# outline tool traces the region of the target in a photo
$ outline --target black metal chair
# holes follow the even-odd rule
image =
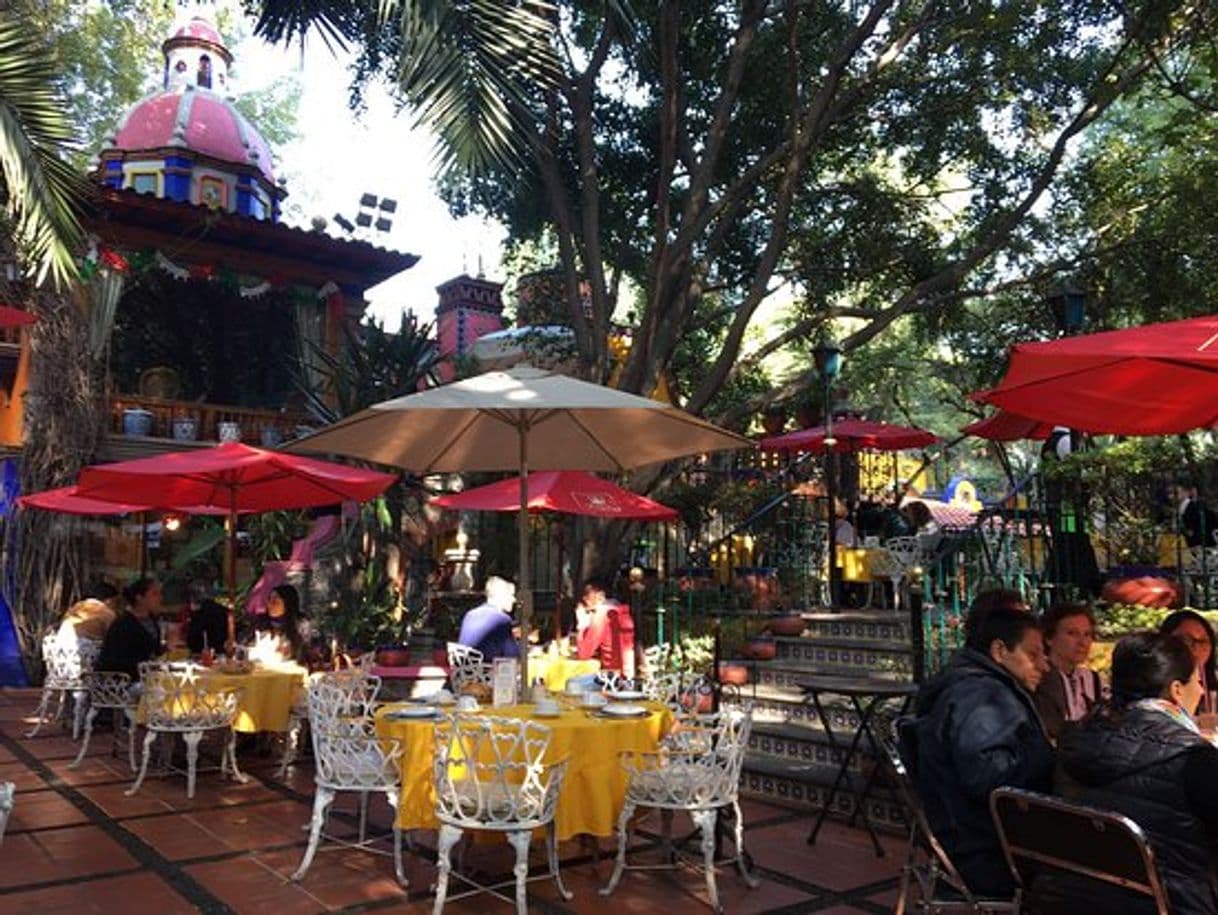
[[[1008,863],[1020,887],[1027,896],[1041,897],[1040,885],[1056,876],[1064,876],[1071,890],[1046,905],[1051,909],[1076,912],[1128,910],[1138,902],[1150,906],[1160,915],[1169,915],[1169,903],[1165,886],[1158,873],[1154,853],[1139,825],[1119,813],[1088,807],[1028,791],[1002,787],[991,794],[991,809]],[[1100,899],[1112,893],[1120,894],[1121,900],[1095,908]]]
[[[931,828],[912,778],[912,766],[915,759],[912,730],[913,718],[900,718],[893,722],[893,736],[880,741],[892,771],[892,779],[899,797],[906,808],[910,831],[909,844],[900,884],[894,915],[903,915],[907,911],[936,915],[987,915],[991,913],[1010,913],[1016,915],[1020,909],[1020,896],[1010,899],[993,899],[977,897],[970,891]]]

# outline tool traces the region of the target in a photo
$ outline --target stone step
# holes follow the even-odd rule
[[[805,664],[783,661],[761,663],[750,675],[751,682],[759,685],[799,692],[799,683],[820,675],[831,675],[847,679],[879,679],[902,683],[910,681],[910,670],[895,667],[881,668],[853,667]]]
[[[765,755],[749,753],[745,758],[741,780],[741,795],[814,814],[823,807],[837,770],[834,766],[784,760]],[[868,813],[874,826],[885,831],[900,832],[906,829],[902,806],[885,785],[873,785],[867,799]],[[850,818],[856,804],[850,791],[840,789],[834,796],[830,816],[836,819]]]
[[[736,701],[754,703],[754,727],[789,726],[806,730],[823,737],[823,728],[812,704],[806,702],[801,691],[759,684],[744,688]],[[858,716],[848,698],[827,694],[822,699],[822,706],[836,734],[846,735],[846,739],[853,734],[858,724]],[[896,708],[896,703],[890,703],[888,708]]]
[[[856,672],[860,675],[873,676],[890,675],[907,679],[912,669],[912,660],[909,646],[894,646],[823,644],[812,638],[797,638],[776,643],[776,659],[761,665],[806,666],[810,673],[834,674]]]
[[[805,623],[803,637],[843,639],[854,642],[885,641],[908,644],[910,637],[910,622],[907,614],[884,611],[850,611],[837,613],[801,613]]]

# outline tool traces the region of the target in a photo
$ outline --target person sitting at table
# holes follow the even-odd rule
[[[209,583],[197,578],[188,584],[188,595],[189,615],[186,626],[185,641],[190,651],[196,655],[208,649],[216,653],[226,653],[229,641],[229,610],[215,600],[212,587]]]
[[[576,607],[577,657],[582,660],[597,659],[603,671],[611,671],[633,681],[635,675],[635,630],[629,607],[607,597],[607,585],[602,579],[594,577],[585,582],[580,603]]]
[[[511,614],[515,601],[515,584],[498,576],[489,576],[486,582],[484,602],[470,609],[463,617],[457,642],[481,652],[485,661],[489,662],[497,658],[519,658],[519,645]]]
[[[855,529],[849,518],[847,507],[843,501],[835,498],[835,541],[838,546],[847,547],[856,547],[858,543]]]
[[[1102,697],[1102,682],[1098,673],[1086,667],[1094,637],[1095,620],[1091,608],[1085,604],[1056,604],[1042,616],[1041,625],[1048,652],[1050,671],[1042,680],[1034,695],[1036,706],[1051,740],[1056,741],[1067,722],[1077,722],[1086,716]]]
[[[135,682],[139,677],[139,664],[153,659],[162,652],[162,642],[157,616],[163,611],[161,585],[155,579],[143,578],[128,585],[122,592],[128,606],[108,629],[96,665],[96,670],[126,673]]]
[[[992,790],[1003,785],[1045,792],[1050,786],[1054,755],[1031,696],[1047,669],[1042,637],[1035,618],[1028,612],[1001,607],[989,609],[969,628],[965,647],[955,654],[945,669],[922,686],[916,700],[916,714],[910,739],[903,742],[903,751],[910,753],[915,785],[930,825],[969,888],[977,894],[997,898],[1011,898],[1015,887],[988,807]]]
[[[1203,713],[1212,714],[1218,711],[1214,706],[1214,693],[1218,688],[1218,672],[1214,649],[1215,634],[1212,626],[1206,618],[1194,610],[1184,609],[1169,614],[1162,622],[1159,629],[1160,634],[1180,636],[1189,648],[1196,664],[1202,673],[1203,692],[1200,709]]]
[[[302,663],[305,658],[307,625],[301,616],[299,593],[293,585],[282,584],[275,587],[267,599],[266,612],[254,622],[255,633],[268,633],[278,639],[278,652],[281,659]]]
[[[906,520],[912,535],[916,537],[920,547],[925,554],[931,554],[937,549],[942,538],[942,532],[928,506],[922,500],[912,500],[902,507],[901,513]]]
[[[1174,915],[1218,914],[1218,874],[1214,864],[1218,846],[1218,751],[1200,734],[1192,715],[1204,691],[1196,663],[1186,643],[1179,637],[1146,633],[1124,637],[1113,651],[1111,701],[1098,706],[1092,715],[1063,733],[1059,743],[1060,793],[1079,803],[1125,814],[1147,833]],[[1069,879],[1063,876],[1035,886],[1036,894],[1052,907],[1047,911],[1149,913],[1155,911],[1147,897],[1128,894],[1090,880]]]
[[[65,613],[57,633],[59,638],[86,639],[100,642],[104,640],[106,633],[117,618],[118,612],[116,607],[119,591],[108,583],[102,582],[93,587],[83,598],[72,605]]]

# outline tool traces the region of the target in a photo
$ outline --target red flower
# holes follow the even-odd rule
[[[99,252],[99,258],[104,265],[118,272],[123,273],[129,272],[130,268],[129,262],[118,252],[111,249],[102,248]]]

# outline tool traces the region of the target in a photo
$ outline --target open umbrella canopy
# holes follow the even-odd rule
[[[1040,422],[1098,434],[1156,435],[1177,433],[1218,424],[1218,314],[1060,339],[1049,342],[1016,344],[1012,349],[1009,368],[999,387],[972,395],[976,399]]]
[[[7,328],[31,325],[37,322],[37,316],[30,312],[7,305],[0,305],[0,328]]]
[[[712,451],[752,447],[753,442],[666,404],[522,364],[508,371],[493,372],[378,404],[291,444],[288,449],[343,454],[419,472],[508,471],[518,472],[518,593],[521,597],[522,646],[521,685],[527,685],[527,645],[523,642],[531,621],[532,595],[529,583],[527,477],[530,470],[579,470],[617,472],[675,458]]]
[[[990,416],[970,423],[960,430],[964,434],[987,439],[993,441],[1005,442],[1021,440],[1044,440],[1052,433],[1053,424],[1044,423],[1004,410],[999,410]]]
[[[35,508],[60,513],[78,515],[119,515],[139,512],[164,510],[205,515],[222,515],[227,513],[224,508],[200,506],[158,506],[145,504],[104,501],[79,495],[76,486],[67,486],[21,496],[17,499],[18,505],[25,508]]]
[[[344,454],[417,472],[522,471],[521,445],[527,446],[527,471],[576,469],[614,473],[686,455],[754,446],[748,438],[726,431],[668,404],[521,364],[505,372],[492,372],[381,403],[290,444],[288,450]]]
[[[531,511],[553,511],[562,513],[606,518],[672,520],[679,516],[677,511],[591,474],[578,471],[543,471],[529,474],[527,507]],[[454,510],[516,511],[520,502],[520,482],[518,478],[510,478],[460,493],[433,498],[431,503]]]
[[[832,423],[833,449],[837,453],[869,450],[880,451],[896,451],[929,446],[938,441],[937,437],[926,430],[875,421],[848,419]],[[823,425],[761,439],[760,446],[763,450],[776,451],[824,453],[826,449],[826,429]]]
[[[377,496],[396,480],[394,475],[239,444],[227,443],[211,448],[169,453],[146,458],[94,466],[81,471],[76,494],[92,499],[132,502],[187,510],[187,506],[218,509],[223,512],[256,512],[330,505],[346,501],[363,501]]]

